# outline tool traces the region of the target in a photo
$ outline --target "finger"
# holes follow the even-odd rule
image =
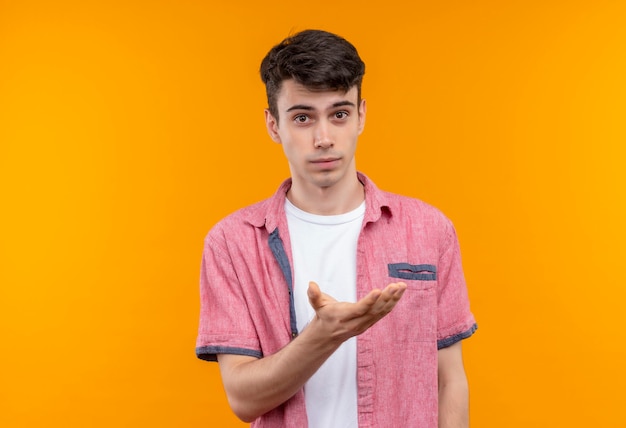
[[[371,311],[373,306],[374,306],[380,297],[382,293],[380,289],[374,289],[364,297],[353,305],[352,310],[351,316],[345,319],[352,319],[360,317]]]
[[[402,296],[406,288],[406,284],[402,282],[388,284],[382,292],[380,296],[372,307],[370,312],[377,314],[386,314],[390,312],[395,306]]]
[[[390,283],[383,291],[383,295],[387,291],[387,295],[383,297],[388,297],[393,298],[401,296],[404,292],[406,290],[407,286],[404,282],[397,282],[395,283]]]
[[[316,309],[322,306],[322,294],[320,289],[317,283],[313,281],[310,281],[307,293],[311,306]]]
[[[373,306],[380,297],[382,293],[383,292],[379,289],[374,289],[364,297],[356,303],[356,304],[365,308],[369,308],[369,307]]]

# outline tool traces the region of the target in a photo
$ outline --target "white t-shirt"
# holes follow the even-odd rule
[[[302,331],[313,317],[315,313],[308,300],[307,292],[309,281],[315,281],[320,287],[321,291],[340,301],[356,302],[356,257],[357,243],[365,211],[364,201],[357,209],[344,214],[328,216],[314,215],[301,210],[286,200],[285,207],[290,235],[294,268],[294,301],[298,331]],[[304,389],[309,428],[358,428],[356,362],[356,336],[342,344],[306,383]]]

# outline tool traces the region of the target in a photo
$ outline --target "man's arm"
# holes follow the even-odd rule
[[[259,359],[247,356],[225,354],[217,355],[222,378],[230,406],[236,415],[245,422],[251,422],[263,414],[277,407],[292,397],[344,341],[365,331],[390,312],[402,296],[407,286],[403,283],[391,283],[383,291],[376,289],[356,303],[338,302],[330,296],[321,292],[317,284],[311,281],[308,291],[309,300],[316,313],[313,319],[299,336],[275,354]]]
[[[438,351],[438,378],[439,400],[439,428],[467,428],[469,425],[469,409],[468,384],[463,363],[461,342],[459,341],[451,346]]]

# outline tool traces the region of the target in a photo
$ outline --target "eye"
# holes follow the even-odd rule
[[[349,115],[347,111],[339,111],[334,113],[334,117],[341,120],[346,119],[348,116]]]
[[[307,117],[309,116],[302,114],[295,116],[293,120],[295,121],[294,122],[301,124],[307,123],[309,118]]]

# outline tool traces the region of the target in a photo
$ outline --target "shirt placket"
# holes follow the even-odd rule
[[[358,399],[357,397],[359,428],[374,427],[374,398],[375,376],[374,365],[373,342],[369,331],[362,334],[357,337],[357,383]],[[364,223],[364,228],[361,232],[357,247],[357,298],[360,299],[364,297],[371,288],[371,284],[367,270],[368,263],[367,250],[367,240]]]

